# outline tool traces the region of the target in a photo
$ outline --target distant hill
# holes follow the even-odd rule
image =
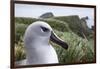
[[[52,12],[48,12],[43,14],[38,18],[47,18],[54,17],[53,13]]]

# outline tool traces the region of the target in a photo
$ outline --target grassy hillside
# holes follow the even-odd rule
[[[64,49],[52,42],[50,42],[54,47],[57,52],[60,64],[61,63],[74,63],[89,62],[93,62],[95,58],[93,57],[95,56],[94,49],[94,43],[92,31],[90,31],[88,27],[82,27],[81,23],[82,23],[81,19],[76,15],[77,16],[69,16],[55,17],[43,19],[29,18],[23,18],[19,17],[15,18],[15,24],[16,32],[15,30],[16,35],[16,39],[15,42],[16,40],[15,47],[15,54],[16,60],[20,60],[25,58],[25,52],[23,46],[24,46],[23,43],[23,36],[25,32],[25,30],[28,26],[30,24],[38,20],[44,21],[48,23],[54,30],[55,33],[61,38],[67,42],[69,46],[68,50],[66,50]],[[86,31],[82,33],[82,30]],[[84,38],[83,34],[84,34],[86,38]],[[86,39],[87,37],[88,39],[88,40]],[[83,29],[85,28],[86,30]],[[91,35],[91,39],[90,37]]]

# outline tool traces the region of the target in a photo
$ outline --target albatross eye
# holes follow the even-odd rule
[[[43,27],[41,26],[42,31],[45,32],[49,31],[49,29],[45,27]]]

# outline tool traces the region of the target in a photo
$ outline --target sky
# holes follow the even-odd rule
[[[53,16],[65,16],[74,15],[78,15],[80,18],[88,16],[90,18],[87,20],[87,24],[90,28],[93,24],[94,26],[94,8],[84,8],[80,7],[82,8],[78,7],[69,7],[55,6],[40,5],[36,5],[22,4],[15,4],[15,17],[28,17],[37,18],[43,14],[47,12],[51,12],[55,15]]]

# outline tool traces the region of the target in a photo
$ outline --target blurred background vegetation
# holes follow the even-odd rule
[[[94,62],[95,58],[94,43],[94,39],[93,34],[94,36],[94,31],[87,26],[86,21],[85,21],[81,19],[80,19],[78,15],[72,15],[70,16],[61,16],[57,17],[53,16],[54,17],[38,18],[33,18],[19,17],[15,17],[15,57],[16,61],[20,60],[25,59],[25,54],[23,40],[23,36],[27,27],[28,27],[28,25],[36,21],[38,21],[38,20],[47,22],[53,29],[56,34],[62,39],[68,43],[69,47],[67,50],[66,50],[62,48],[56,44],[52,42],[50,42],[54,47],[58,55],[59,61],[61,64],[66,63],[66,64],[71,63],[85,63]]]

